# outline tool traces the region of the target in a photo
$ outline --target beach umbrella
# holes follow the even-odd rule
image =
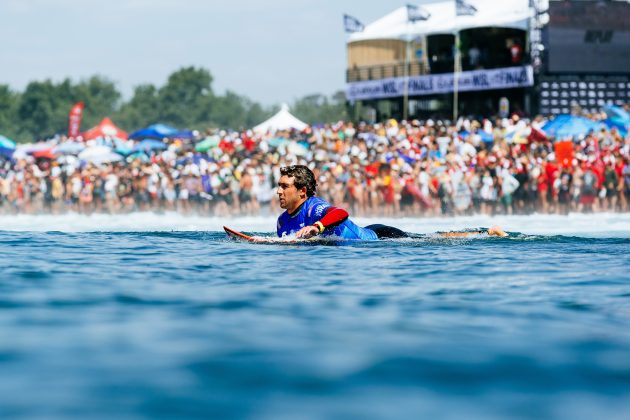
[[[151,152],[157,150],[167,150],[167,145],[163,142],[159,140],[149,139],[144,139],[135,145],[132,150],[134,152],[140,151],[147,152]]]
[[[16,143],[12,140],[4,136],[0,135],[0,156],[3,156],[7,158],[11,158],[16,148]]]
[[[117,147],[114,151],[119,154],[123,156],[127,156],[133,153],[133,149],[128,147]]]
[[[127,156],[126,158],[127,162],[131,162],[138,159],[142,161],[143,162],[149,162],[150,160],[149,156],[144,152],[142,151],[136,151]]]
[[[304,156],[308,154],[308,149],[304,144],[293,141],[291,141],[287,146],[287,152],[293,154],[297,156]]]
[[[57,157],[55,153],[53,152],[52,148],[47,149],[37,150],[30,153],[33,157],[41,159],[48,159],[52,160],[56,158]]]
[[[121,161],[124,158],[119,154],[111,151],[105,154],[95,155],[91,155],[83,159],[81,159],[85,161],[97,165]]]
[[[110,148],[106,146],[91,146],[85,148],[78,156],[79,159],[88,162],[93,162],[100,161],[103,159],[116,159],[111,156],[112,154],[116,155],[120,158],[122,157],[116,153]]]
[[[0,147],[2,147],[8,149],[13,149],[13,151],[16,147],[16,143],[12,140],[2,135],[0,135]]]
[[[602,121],[602,123],[606,125],[609,129],[616,128],[622,136],[626,136],[628,132],[628,128],[630,127],[630,120],[629,122],[625,124],[620,121],[616,119],[613,119],[609,118]]]
[[[209,136],[204,139],[198,143],[195,147],[196,151],[204,153],[213,148],[218,147],[220,141],[220,137],[216,135],[212,135],[214,136]]]
[[[58,145],[53,148],[54,153],[61,154],[65,154],[76,155],[85,149],[85,144],[73,141],[68,141]]]
[[[611,105],[607,105],[602,107],[603,110],[607,115],[609,119],[613,119],[626,124],[630,123],[630,113],[623,108],[618,106]]]
[[[289,140],[283,137],[274,137],[267,141],[268,145],[272,147],[276,148],[286,144],[289,143]]]
[[[123,159],[121,155],[115,152],[110,148],[106,146],[98,145],[88,147],[78,154],[78,158],[83,161],[97,165],[100,165],[106,163],[110,163],[119,161]]]

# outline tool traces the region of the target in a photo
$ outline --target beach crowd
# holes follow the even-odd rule
[[[169,211],[214,216],[275,214],[280,211],[275,191],[281,166],[306,164],[315,172],[318,182],[318,195],[356,216],[424,216],[480,214],[510,214],[630,211],[630,135],[623,135],[618,129],[602,127],[587,134],[566,139],[548,138],[540,128],[544,121],[540,117],[530,120],[514,116],[500,119],[461,119],[454,123],[438,120],[388,121],[373,124],[344,122],[273,133],[255,133],[250,130],[235,131],[215,130],[192,139],[162,139],[166,149],[133,154],[115,159],[83,160],[69,153],[53,152],[82,141],[59,136],[44,144],[34,145],[34,151],[0,159],[0,214],[75,212],[89,214],[94,212],[115,213],[141,211]],[[115,156],[113,139],[101,138],[87,142],[86,147],[110,147]],[[202,139],[211,139],[211,147],[198,148]]]

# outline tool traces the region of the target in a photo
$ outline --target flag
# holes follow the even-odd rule
[[[357,32],[362,32],[364,29],[364,25],[357,19],[349,15],[345,14],[344,15],[343,17],[344,21],[344,27],[345,31],[350,33]]]
[[[431,14],[427,11],[414,5],[406,4],[407,10],[408,20],[411,22],[422,20],[427,20],[430,18]]]
[[[468,3],[467,3],[463,0],[455,0],[456,4],[456,15],[459,16],[470,16],[474,15],[477,11],[477,9],[472,5]]]
[[[84,106],[84,104],[82,101],[75,104],[71,109],[69,113],[68,128],[68,136],[72,138],[77,137],[80,132],[80,128]]]

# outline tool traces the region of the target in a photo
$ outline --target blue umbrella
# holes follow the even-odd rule
[[[0,156],[2,156],[6,158],[11,158],[16,148],[16,143],[12,140],[2,135],[0,135]]]
[[[144,128],[136,131],[130,134],[129,137],[130,139],[151,138],[155,138],[159,139],[163,138],[176,137],[175,135],[180,131],[173,127],[163,124],[154,124]]]
[[[16,147],[16,143],[12,140],[2,135],[0,135],[0,147],[2,147],[8,149],[15,149]]]
[[[132,150],[133,152],[142,151],[147,153],[152,151],[159,150],[163,150],[167,149],[167,145],[161,141],[157,140],[149,139],[144,139],[135,145]]]
[[[289,140],[285,138],[281,137],[275,137],[269,140],[268,139],[268,143],[271,147],[275,147],[276,148],[282,145],[289,143]]]
[[[630,127],[630,121],[629,121],[625,124],[616,119],[613,119],[609,118],[602,121],[602,123],[606,125],[609,129],[616,128],[622,136],[626,136],[628,132],[628,127]]]
[[[141,160],[143,162],[148,162],[151,160],[150,159],[147,155],[147,154],[142,151],[138,151],[133,153],[126,157],[127,162],[131,162],[137,159]]]
[[[630,113],[623,108],[618,106],[607,105],[602,108],[607,115],[609,119],[614,119],[626,124],[630,122]]]
[[[86,148],[84,144],[72,141],[68,141],[58,145],[53,149],[54,153],[60,154],[64,154],[77,155]]]
[[[545,124],[541,129],[550,137],[555,137],[556,139],[563,138],[570,138],[588,134],[589,132],[597,130],[601,123],[599,123],[586,118],[578,116],[563,114],[565,115],[560,115]]]
[[[119,154],[123,156],[126,156],[131,154],[132,152],[133,154],[133,149],[126,147],[117,147],[114,151]]]

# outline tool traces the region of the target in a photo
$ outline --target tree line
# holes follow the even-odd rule
[[[161,88],[148,83],[136,86],[130,99],[125,101],[113,82],[102,76],[93,76],[75,83],[69,79],[56,83],[50,80],[30,82],[21,93],[14,91],[7,85],[0,84],[0,134],[20,142],[29,142],[67,132],[68,112],[75,103],[83,101],[85,105],[81,129],[85,130],[97,124],[103,117],[109,117],[121,128],[132,131],[158,122],[184,129],[205,130],[209,128],[241,129],[250,128],[268,118],[279,109],[279,105],[265,106],[229,90],[222,95],[215,94],[212,88],[213,77],[206,68],[184,67],[170,74],[165,84]],[[328,123],[348,118],[344,92],[338,92],[329,97],[319,94],[309,95],[295,100],[291,106],[291,113],[309,124]]]

